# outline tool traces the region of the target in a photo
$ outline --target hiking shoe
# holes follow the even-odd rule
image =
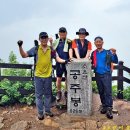
[[[102,107],[102,109],[100,111],[101,114],[105,114],[107,111],[106,107]]]
[[[54,115],[50,110],[49,112],[45,112],[45,115],[48,116],[53,117]]]
[[[67,100],[67,91],[64,92],[64,96]]]
[[[43,120],[44,119],[44,115],[42,115],[38,114],[38,118],[39,120]]]
[[[101,105],[99,110],[100,110],[101,115],[102,114],[105,114],[107,112],[107,108],[102,105]]]
[[[56,98],[58,102],[59,101],[60,101],[62,96],[62,92],[60,91],[58,91],[57,94]]]
[[[113,117],[112,108],[108,107],[107,110],[106,115],[108,119],[113,119]]]

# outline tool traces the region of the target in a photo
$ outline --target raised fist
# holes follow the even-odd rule
[[[17,43],[19,47],[21,47],[23,43],[22,39],[21,41],[20,39]]]
[[[116,49],[112,48],[110,48],[110,50],[114,55],[116,53]]]

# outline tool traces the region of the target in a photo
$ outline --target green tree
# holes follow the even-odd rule
[[[9,63],[16,64],[18,63],[17,58],[13,51],[11,51],[9,57]]]

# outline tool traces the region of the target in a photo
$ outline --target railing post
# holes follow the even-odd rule
[[[0,68],[0,78],[1,76],[1,66]],[[0,81],[1,83],[1,78]]]
[[[118,63],[119,67],[117,72],[118,72],[117,88],[118,92],[117,95],[118,100],[119,99],[123,99],[123,64],[124,62],[123,61],[119,61],[119,65]]]

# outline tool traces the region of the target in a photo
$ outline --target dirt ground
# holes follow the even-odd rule
[[[36,108],[35,106],[31,106],[19,105],[16,104],[15,106],[1,107],[0,108],[0,117],[2,117],[4,118],[3,123],[4,123],[4,127],[0,130],[10,130],[11,125],[19,121],[23,121],[21,120],[28,121],[30,124],[30,128],[27,130],[58,130],[55,128],[47,127],[43,125],[44,124],[37,120],[37,113]],[[114,109],[119,110],[114,115],[113,121],[118,125],[127,126],[125,125],[130,125],[130,103],[125,101],[119,100],[114,100]],[[97,120],[101,120],[100,115],[101,115],[99,111],[98,111],[100,104],[99,95],[97,94],[93,94],[93,114],[90,118]],[[52,111],[56,117],[60,116],[61,114],[66,112],[66,110],[57,110],[57,108],[53,106]],[[105,120],[108,120],[106,117]],[[105,116],[104,114],[103,116]]]

